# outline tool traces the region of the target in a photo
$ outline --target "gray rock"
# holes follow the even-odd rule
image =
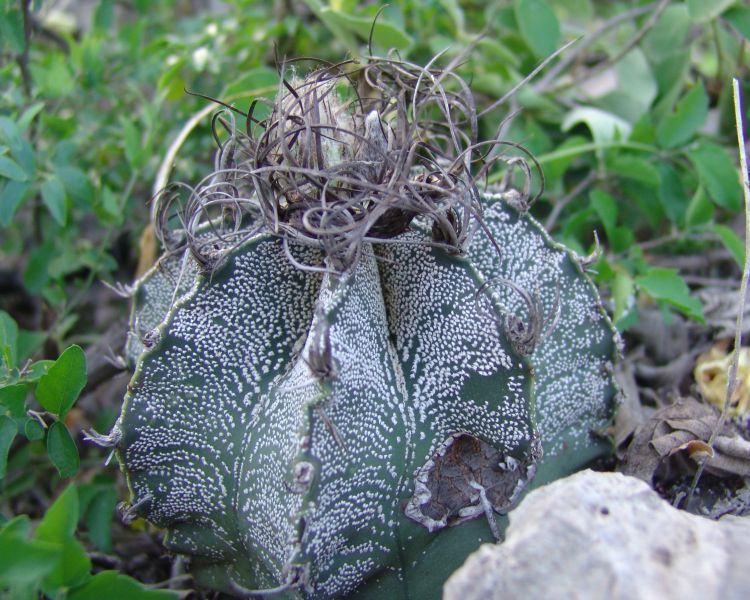
[[[678,599],[693,598],[725,600],[750,598],[750,519],[733,517],[715,521],[674,509],[641,480],[620,474],[584,471],[531,492],[518,507],[509,514],[510,522],[505,542],[499,545],[484,545],[467,559],[466,563],[451,576],[444,587],[444,600],[533,599]]]

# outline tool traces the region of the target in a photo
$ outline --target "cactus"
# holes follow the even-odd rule
[[[232,236],[212,235],[213,227],[184,231],[185,245],[176,245],[136,287],[129,352],[137,366],[111,439],[132,493],[132,512],[167,530],[166,547],[189,556],[198,583],[239,596],[279,593],[295,597],[436,597],[445,578],[478,544],[501,536],[505,512],[531,487],[582,468],[608,448],[593,432],[605,427],[612,415],[615,392],[612,375],[616,335],[577,257],[552,241],[513,192],[478,193],[469,176],[470,161],[458,160],[460,175],[437,166],[432,157],[414,165],[401,150],[424,136],[419,119],[406,119],[405,103],[389,121],[386,101],[373,111],[351,110],[332,93],[343,77],[326,70],[295,84],[295,93],[281,92],[263,134],[220,149],[223,168],[192,194],[202,210],[223,193],[236,212]],[[394,69],[407,81],[413,109],[447,97],[437,82],[424,97],[418,94],[423,77],[436,81],[435,73],[392,61],[367,66],[365,80],[388,97]],[[238,199],[240,186],[231,178],[240,178],[253,197]],[[290,151],[279,147],[293,136],[296,144]]]

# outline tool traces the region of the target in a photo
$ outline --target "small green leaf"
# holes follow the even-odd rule
[[[732,229],[724,225],[716,224],[713,228],[714,232],[718,235],[726,248],[732,255],[740,268],[743,269],[745,261],[745,251],[743,242]]]
[[[118,498],[117,492],[112,482],[105,484],[101,483],[82,486],[80,491],[82,506],[85,502],[85,508],[82,508],[83,516],[91,540],[95,546],[104,552],[112,552],[111,535],[113,514]]]
[[[37,382],[42,376],[46,374],[49,369],[55,362],[51,360],[40,360],[31,364],[25,372],[24,377],[27,382]]]
[[[651,63],[655,65],[665,59],[685,52],[685,42],[692,27],[692,23],[686,6],[680,3],[670,5],[664,10],[653,28],[648,32],[641,45]]]
[[[546,58],[557,50],[560,36],[560,25],[554,12],[545,0],[514,0],[514,8],[519,30],[524,40],[537,58]]]
[[[119,600],[176,600],[179,596],[173,592],[165,590],[151,590],[144,587],[137,581],[127,576],[114,571],[104,571],[95,575],[83,586],[70,592],[67,600],[100,600],[104,598],[115,598]]]
[[[34,151],[31,145],[24,135],[23,129],[19,123],[8,117],[0,116],[0,135],[5,142],[9,146],[11,154],[24,171],[27,177],[33,177],[35,169],[35,156]]]
[[[224,97],[239,94],[249,93],[253,90],[268,88],[270,90],[266,95],[274,96],[278,86],[279,75],[276,71],[267,67],[258,67],[250,70],[240,77],[227,85],[222,92],[221,96]]]
[[[659,198],[666,214],[674,224],[681,222],[685,215],[689,202],[688,198],[677,170],[669,163],[665,161],[658,161],[656,167],[660,176]]]
[[[18,361],[22,364],[34,355],[47,338],[47,334],[39,331],[29,331],[21,329],[18,333],[17,343]]]
[[[544,167],[545,181],[552,188],[558,180],[563,177],[572,163],[577,158],[575,154],[571,153],[570,155],[555,159],[545,162]],[[589,141],[581,136],[574,135],[568,137],[555,149],[554,153],[558,153],[570,149],[586,145]]]
[[[20,165],[14,160],[6,156],[0,156],[0,176],[16,181],[22,182],[28,180],[28,176]]]
[[[634,282],[630,274],[621,269],[617,269],[612,287],[612,294],[615,302],[614,315],[615,321],[618,322],[629,313],[635,304],[635,298],[634,293],[635,289]]]
[[[33,586],[55,569],[62,557],[62,549],[58,544],[26,539],[27,524],[25,528],[18,527],[19,519],[14,519],[5,525],[0,532],[0,580],[3,586],[18,587]],[[30,598],[36,598],[37,594],[32,594]]]
[[[4,311],[0,311],[0,366],[5,366],[6,369],[14,369],[17,365],[17,345],[18,327],[15,321],[9,314]]]
[[[78,493],[74,485],[70,484],[57,498],[47,510],[35,533],[35,538],[41,540],[50,542],[63,543],[74,538],[74,534],[79,516],[79,502]]]
[[[60,180],[56,177],[50,177],[43,182],[41,186],[42,201],[49,211],[52,216],[58,224],[65,225],[67,212],[65,189]]]
[[[75,402],[86,383],[86,359],[85,354],[79,346],[73,345],[66,349],[54,363],[40,380],[36,390],[36,397],[39,402],[46,410],[63,418]]]
[[[704,186],[700,185],[691,199],[686,211],[685,220],[686,227],[691,227],[707,223],[713,218],[715,210],[713,204],[706,193]]]
[[[84,207],[89,207],[92,205],[94,196],[94,189],[88,176],[80,169],[76,167],[66,165],[64,166],[58,166],[54,169],[56,175],[63,185],[69,197],[75,202]]]
[[[734,4],[736,0],[687,0],[688,11],[692,20],[696,22],[703,23],[711,20],[718,16]]]
[[[608,171],[613,174],[642,183],[648,187],[657,188],[660,184],[660,177],[659,172],[653,164],[647,160],[630,154],[617,154],[613,159],[608,162]]]
[[[26,413],[26,400],[30,386],[26,384],[17,384],[0,388],[0,404],[6,408],[11,416],[16,417],[23,417]]]
[[[27,183],[12,180],[7,182],[4,186],[0,188],[0,226],[7,227],[12,221],[16,212],[26,198],[30,185]]]
[[[24,428],[24,434],[29,441],[37,441],[43,439],[45,435],[45,430],[40,423],[36,419],[32,418],[28,418],[25,423]]]
[[[49,428],[47,432],[47,451],[50,458],[62,478],[72,477],[78,470],[80,463],[79,455],[77,448],[68,431],[64,423],[60,421],[55,421]]]
[[[674,112],[665,116],[657,128],[657,139],[664,148],[675,148],[689,141],[704,123],[708,115],[709,99],[702,83],[698,83],[676,104]]]
[[[742,192],[737,171],[731,158],[726,149],[718,145],[704,141],[699,143],[697,147],[687,152],[688,157],[698,173],[700,179],[712,200],[720,206],[735,212],[740,211]]]
[[[736,6],[726,12],[723,16],[745,39],[750,41],[750,7],[746,6]]]
[[[133,122],[122,116],[121,123],[125,155],[132,169],[141,168],[143,161],[143,146],[141,138],[141,134],[139,130]]]
[[[23,15],[19,9],[11,9],[2,14],[0,12],[0,40],[4,40],[8,45],[11,51],[16,54],[22,54],[26,47],[26,41],[24,33],[24,28]]]
[[[72,588],[80,585],[90,578],[91,562],[85,549],[81,543],[74,538],[63,543],[62,560],[52,572],[46,576],[42,584],[42,590],[49,596],[61,588]]]
[[[591,132],[594,141],[600,144],[611,142],[617,139],[628,139],[632,130],[632,126],[628,122],[616,115],[597,108],[584,106],[572,109],[565,117],[561,125],[562,132],[567,132],[575,126],[582,123],[586,125]]]
[[[26,268],[22,276],[24,285],[27,291],[35,295],[41,293],[42,291],[49,282],[49,278],[48,268],[49,264],[56,254],[56,250],[54,240],[48,239],[40,245],[29,252]]]
[[[696,298],[690,296],[690,292],[686,283],[679,275],[676,270],[660,268],[653,268],[646,275],[639,277],[636,281],[640,288],[655,299],[660,300],[676,308],[687,316],[700,322],[704,322],[703,309],[701,302]]]
[[[393,48],[404,51],[409,49],[413,43],[412,37],[392,23],[380,19],[376,22],[373,29],[373,17],[360,17],[344,13],[328,7],[323,7],[322,12],[323,20],[329,22],[354,34],[363,40],[368,40],[372,28],[373,30],[373,44],[385,49]]]
[[[608,237],[610,237],[611,233],[615,229],[618,212],[617,203],[613,197],[605,192],[600,190],[593,190],[590,194],[590,201],[592,206],[596,211],[603,224]]]
[[[0,479],[3,479],[6,475],[8,454],[12,443],[18,431],[16,423],[11,417],[4,415],[0,415]]]

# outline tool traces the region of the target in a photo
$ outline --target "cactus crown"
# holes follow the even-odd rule
[[[197,262],[213,267],[217,262],[217,240],[195,235],[198,229],[216,215],[225,231],[216,233],[225,252],[233,246],[225,243],[228,236],[237,244],[258,230],[239,226],[246,211],[256,212],[265,230],[282,239],[287,250],[291,241],[321,249],[326,264],[296,266],[311,271],[344,273],[355,265],[365,243],[382,243],[406,231],[415,217],[421,217],[432,233],[425,241],[457,253],[464,252],[481,216],[482,203],[478,184],[498,160],[504,160],[527,176],[521,203],[529,204],[531,169],[524,157],[504,157],[497,149],[510,143],[497,139],[479,142],[477,109],[468,86],[450,67],[443,69],[425,68],[393,58],[373,59],[362,65],[353,61],[322,67],[303,78],[282,79],[277,97],[269,106],[270,116],[261,120],[255,118],[259,99],[245,116],[246,131],[239,131],[234,113],[219,114],[213,124],[229,133],[229,140],[220,144],[214,173],[195,188],[186,187],[190,195],[181,211],[180,230],[187,231],[187,242]],[[162,240],[169,246],[174,239],[169,217],[175,215],[172,204],[179,197],[170,190],[163,196],[156,223]],[[228,223],[232,223],[232,235],[227,236]],[[293,252],[286,255],[294,263]]]
[[[527,213],[531,170],[525,159],[506,159],[527,177],[521,190],[480,191],[480,181],[500,156],[501,141],[477,142],[477,113],[469,88],[449,69],[426,69],[391,58],[323,67],[304,78],[283,79],[267,119],[258,120],[252,107],[240,134],[231,111],[218,115],[213,124],[230,132],[218,149],[215,174],[189,190],[187,200],[172,192],[162,198],[155,220],[166,255],[136,286],[129,354],[136,369],[113,438],[133,496],[133,511],[168,530],[167,546],[192,557],[194,574],[203,585],[249,596],[253,589],[313,597],[434,597],[448,573],[481,541],[498,537],[504,513],[528,487],[576,470],[607,449],[592,433],[610,419],[615,392],[612,375],[616,336],[576,256],[553,242]]]

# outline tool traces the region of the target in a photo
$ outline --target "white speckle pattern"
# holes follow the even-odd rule
[[[521,216],[503,201],[496,199],[485,211],[484,218],[502,253],[500,258],[484,232],[478,231],[469,250],[469,259],[487,279],[502,278],[510,280],[530,293],[538,293],[546,316],[554,314],[556,293],[559,289],[559,321],[551,334],[539,344],[531,356],[535,374],[537,421],[546,458],[551,458],[564,449],[577,450],[590,443],[590,432],[605,428],[613,412],[616,393],[612,373],[612,365],[617,353],[615,341],[618,337],[602,307],[598,293],[568,250],[552,241],[542,227],[530,215]],[[504,310],[528,319],[524,304],[519,294],[508,288],[497,285],[493,288]]]
[[[187,251],[181,253],[165,255],[135,283],[136,289],[131,313],[129,330],[125,348],[125,356],[128,363],[134,367],[140,354],[146,349],[142,339],[163,323],[174,303],[188,293],[196,281],[197,271],[195,262]]]
[[[366,244],[355,272],[342,277],[313,275],[296,270],[286,259],[279,241],[262,235],[236,249],[221,269],[209,276],[198,275],[159,323],[153,347],[141,354],[119,424],[122,436],[118,452],[140,514],[168,530],[172,549],[225,565],[224,588],[232,576],[245,587],[275,587],[291,573],[306,573],[299,592],[319,598],[346,595],[375,573],[391,572],[406,585],[409,565],[400,563],[405,548],[424,557],[432,537],[415,536],[402,508],[414,492],[415,476],[449,437],[466,432],[529,467],[537,457],[532,392],[532,363],[538,379],[538,407],[544,442],[551,445],[572,431],[585,432],[608,418],[613,390],[606,366],[613,356],[612,333],[595,291],[566,252],[550,242],[535,222],[496,202],[485,217],[504,251],[501,261],[479,233],[466,260],[413,242],[421,235],[415,232],[374,249]],[[528,359],[516,354],[506,337],[502,316],[523,306],[516,294],[501,288],[480,306],[477,290],[493,277],[503,277],[539,295],[549,312],[558,281],[563,313],[557,329]],[[319,264],[317,252],[297,248],[305,264]],[[329,340],[331,365],[314,353],[324,350]]]

